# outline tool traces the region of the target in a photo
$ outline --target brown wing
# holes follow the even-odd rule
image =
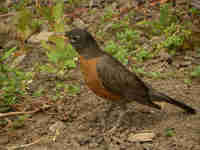
[[[96,70],[97,63],[101,57],[97,57],[89,59],[84,59],[84,57],[80,56],[80,63],[82,72],[86,83],[89,88],[97,95],[104,98],[112,100],[118,100],[122,98],[117,94],[110,92],[103,86],[101,81]]]
[[[118,61],[111,56],[105,54],[105,55],[101,57],[97,63],[96,70],[97,68],[98,75],[101,80],[102,83],[105,88],[110,91],[124,97],[124,98],[137,101],[140,103],[149,103],[147,102],[148,94],[148,89],[145,85],[135,74],[131,72],[127,69]]]

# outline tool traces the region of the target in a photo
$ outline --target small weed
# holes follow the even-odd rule
[[[34,92],[32,96],[35,97],[39,97],[43,95],[44,90],[45,89],[41,88],[40,89]]]
[[[9,9],[4,7],[5,6],[1,7],[3,6],[0,6],[0,12],[3,13],[8,13]]]
[[[140,68],[142,67],[138,68],[135,66],[134,65],[132,69],[136,74],[148,77],[158,79],[156,78],[161,78],[162,76],[160,72],[148,72],[144,71],[144,68]]]
[[[56,90],[60,90],[64,88],[65,88],[66,85],[62,82],[57,82],[56,85]]]
[[[22,96],[23,96],[25,91],[24,88],[25,84],[24,86],[23,81],[26,79],[25,74],[25,73],[18,70],[17,69],[9,68],[10,67],[4,64],[1,64],[0,67],[0,75],[1,73],[0,80],[0,88],[2,91],[2,95],[1,93],[0,99],[3,99],[4,103],[7,104],[11,105],[12,104],[16,104],[18,102],[20,94]]]
[[[145,60],[146,59],[154,57],[153,56],[153,54],[145,49],[142,49],[134,55],[137,55],[135,56],[136,60],[141,61],[141,62]]]
[[[161,77],[161,73],[159,72],[150,72],[148,73],[150,77],[155,78],[160,78]]]
[[[127,64],[128,62],[127,55],[128,57],[128,49],[125,48],[121,46],[116,44],[114,41],[111,41],[107,43],[105,47],[105,51],[106,51],[112,55],[124,64]]]
[[[200,10],[196,8],[193,7],[189,9],[189,13],[192,15],[200,15]]]
[[[83,3],[83,0],[68,0],[68,4],[69,3],[71,7],[78,7],[78,4],[79,6],[82,1]]]
[[[188,78],[189,79],[184,79],[184,83],[188,85],[190,85],[192,82],[192,80]]]
[[[193,77],[200,77],[200,66],[198,66],[193,70],[195,71],[192,71],[190,75]]]
[[[1,119],[0,122],[0,127],[3,127],[7,125],[8,123],[8,121],[3,119]]]
[[[176,35],[173,35],[169,37],[163,42],[163,46],[166,48],[170,48],[169,49],[178,47],[182,45],[183,45],[184,40],[185,39],[181,37]]]
[[[170,137],[174,136],[175,134],[175,132],[173,128],[167,128],[165,131],[165,136]]]
[[[33,33],[39,30],[40,30],[40,28],[41,22],[37,19],[35,19],[33,14],[31,10],[31,9],[24,7],[23,7],[19,10],[19,14],[18,12],[17,15],[15,19],[16,25],[16,29],[18,34],[17,35],[18,38],[21,43],[20,44],[20,49],[23,50],[24,50],[25,40]]]
[[[46,50],[47,48],[47,55],[50,62],[54,64],[54,66],[57,66],[53,70],[57,71],[65,69],[69,69],[77,67],[76,66],[75,60],[76,52],[75,52],[70,44],[65,45],[65,42],[63,38],[54,37],[50,37],[52,38],[48,39],[56,45],[52,45],[45,43],[47,42],[42,41],[42,45]],[[44,67],[44,69],[49,69],[45,67]]]
[[[111,29],[112,28],[114,30],[122,29],[123,27],[123,29],[128,28],[129,24],[128,26],[128,23],[122,20],[119,20],[119,21],[112,23]]]
[[[146,25],[150,26],[151,29],[153,34],[156,35],[161,35],[166,27],[170,26],[173,23],[177,23],[178,21],[178,20],[174,14],[173,16],[171,4],[166,4],[164,5],[160,8],[160,16],[158,20],[149,22],[144,22]]]
[[[171,4],[166,4],[162,6],[161,6],[160,10],[160,14],[159,23],[161,26],[169,26],[172,22],[176,22],[177,21],[175,17],[174,19],[174,15],[172,15],[172,9]]]
[[[196,51],[197,51],[197,55],[200,56],[200,48],[197,48]]]
[[[25,86],[24,82],[27,78],[26,74],[18,69],[9,67],[10,66],[4,63],[8,57],[10,57],[12,53],[13,53],[16,48],[12,48],[6,52],[0,59],[0,91],[2,91],[1,96],[0,94],[0,99],[2,99],[4,103],[9,105],[18,103],[19,97],[19,96],[23,96],[25,92]]]
[[[191,32],[185,28],[185,27],[181,25],[177,25],[173,23],[171,25],[164,30],[165,35],[166,39],[162,44],[163,44],[163,47],[170,49],[168,50],[172,49],[176,49],[183,45],[186,38],[187,40],[191,34]]]
[[[139,67],[138,69],[134,64],[132,70],[137,74],[141,75],[145,75],[146,73],[143,68]]]
[[[116,12],[112,9],[114,8],[108,7],[107,7],[104,12],[104,14],[101,18],[101,22],[103,22],[103,23],[109,20],[112,20],[113,16],[118,14],[118,12]]]
[[[49,29],[52,31],[60,32],[64,32],[64,22],[63,18],[64,12],[64,1],[62,0],[58,1],[55,1],[55,4],[50,6],[51,7],[49,7],[45,5],[44,4],[41,8],[37,8],[38,15],[39,14],[45,19],[43,20],[47,20],[48,21]]]
[[[134,41],[135,43],[140,37],[139,33],[137,31],[126,28],[124,32],[117,32],[116,37],[116,39],[122,44],[126,44],[127,46],[125,47],[129,48],[133,48],[134,47],[130,45],[134,45]]]
[[[66,85],[67,91],[69,95],[75,95],[79,93],[80,93],[80,85],[68,84],[70,85]]]
[[[14,130],[15,129],[22,128],[25,124],[25,120],[30,116],[28,115],[22,115],[24,116],[19,116],[15,121],[14,119],[13,125]]]
[[[109,52],[110,53],[116,58],[124,64],[127,64],[128,62],[127,56],[130,54],[128,53],[136,49],[135,43],[139,38],[139,33],[133,30],[129,29],[126,28],[124,32],[120,32],[116,34],[116,39],[119,44],[118,44],[113,41],[108,42],[105,47],[105,51]]]

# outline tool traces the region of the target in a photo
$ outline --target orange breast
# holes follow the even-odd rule
[[[121,97],[118,95],[114,94],[110,92],[104,88],[101,82],[101,80],[98,76],[96,68],[96,65],[98,61],[98,58],[94,58],[86,60],[81,56],[80,55],[80,60],[81,70],[83,74],[85,81],[88,87],[97,95],[104,98],[112,100],[119,100]]]

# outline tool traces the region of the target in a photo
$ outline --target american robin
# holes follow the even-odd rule
[[[190,114],[194,114],[196,111],[191,107],[164,94],[159,92],[151,87],[146,85],[135,73],[131,72],[123,65],[116,59],[109,54],[104,51],[100,48],[95,40],[90,33],[85,30],[81,29],[74,29],[71,31],[64,34],[69,40],[72,45],[79,54],[80,56],[80,66],[86,83],[89,88],[97,95],[106,99],[113,100],[111,101],[116,102],[120,100],[126,102],[135,101],[138,103],[150,106],[157,109],[161,109],[161,106],[153,102],[156,101],[160,102],[163,101],[172,104],[183,109]]]

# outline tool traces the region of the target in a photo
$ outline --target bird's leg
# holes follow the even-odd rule
[[[105,118],[101,120],[101,124],[106,128],[107,126],[107,122],[106,124],[107,120],[106,118],[108,118],[113,110],[115,107],[116,109],[116,103],[115,103],[112,101],[107,101],[108,103],[107,102],[108,106],[107,108],[104,112],[104,117],[102,118]]]
[[[126,102],[125,104],[122,100],[122,102],[117,103],[120,108],[120,112],[117,120],[115,125],[109,130],[109,133],[114,133],[118,127],[119,128],[121,126],[125,116],[126,116],[127,112],[128,112],[127,109]]]

